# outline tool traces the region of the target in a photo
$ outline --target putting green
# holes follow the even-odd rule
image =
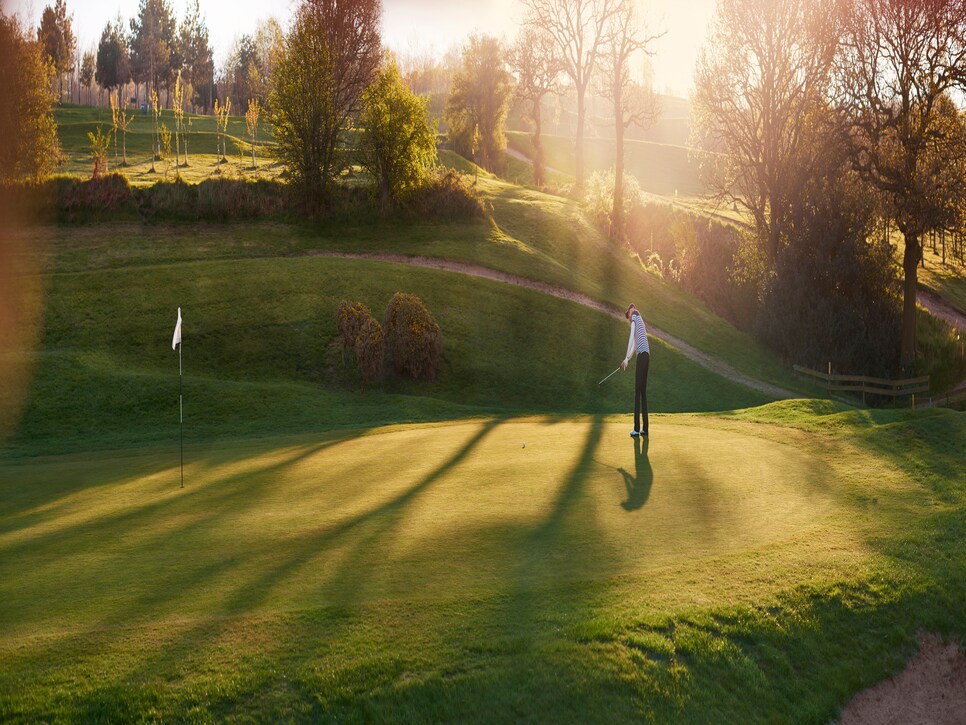
[[[0,621],[9,635],[139,623],[167,617],[201,616],[348,604],[391,599],[444,601],[616,576],[642,576],[659,568],[768,545],[818,523],[830,508],[822,465],[796,447],[686,419],[678,425],[671,416],[653,419],[653,439],[646,449],[629,438],[627,420],[591,418],[463,422],[438,426],[407,426],[321,441],[236,443],[218,450],[188,451],[185,489],[179,489],[177,450],[112,456],[86,455],[7,465],[1,470],[0,527]]]

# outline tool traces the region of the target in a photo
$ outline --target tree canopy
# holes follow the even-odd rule
[[[357,110],[360,97],[373,78],[381,56],[379,29],[381,6],[380,0],[358,0],[349,3],[336,0],[305,0],[297,11],[293,25],[278,56],[269,103],[279,156],[286,164],[292,178],[302,190],[309,209],[317,211],[326,208],[330,200],[332,181],[341,170],[345,159],[338,149],[338,143],[348,129],[350,115]]]
[[[132,79],[130,58],[126,39],[120,17],[115,23],[108,22],[102,32],[97,51],[96,62],[95,79],[101,87],[110,90],[126,84]]]
[[[45,6],[37,33],[44,54],[49,60],[60,79],[60,97],[63,97],[63,74],[73,71],[75,60],[74,53],[76,46],[76,39],[73,32],[73,15],[67,13],[66,0],[55,0],[54,6]]]
[[[460,69],[453,80],[452,88],[447,104],[445,118],[450,128],[450,134],[458,152],[473,159],[486,170],[494,170],[500,151],[506,147],[505,125],[512,88],[512,77],[506,68],[499,40],[489,36],[474,35],[470,37],[462,52]]]
[[[385,61],[373,82],[363,94],[361,101],[359,154],[361,163],[376,181],[383,213],[389,211],[404,192],[418,185],[436,160],[436,136],[429,123],[426,99],[416,96],[403,82],[395,62],[390,58]]]
[[[58,153],[58,144],[53,113],[54,96],[51,90],[49,61],[45,59],[40,43],[29,38],[14,17],[9,17],[0,12],[0,137],[5,141],[0,144],[0,179],[43,178],[52,172],[56,165]]]

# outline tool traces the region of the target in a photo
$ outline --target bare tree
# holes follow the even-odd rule
[[[611,217],[611,234],[620,240],[624,234],[624,210],[623,187],[624,165],[624,132],[633,125],[643,126],[652,123],[659,113],[658,101],[651,90],[632,78],[631,61],[636,56],[644,58],[653,54],[652,45],[662,34],[653,35],[648,33],[633,0],[622,0],[617,11],[610,19],[605,28],[605,42],[601,50],[600,94],[612,101],[615,130],[615,171],[613,207]]]
[[[180,70],[178,69],[175,80],[172,107],[173,114],[175,121],[175,159],[176,175],[180,178],[180,143],[185,113],[184,105],[185,97],[185,88]]]
[[[698,62],[695,76],[696,91],[692,106],[696,136],[695,145],[709,152],[702,158],[712,186],[723,196],[750,211],[769,266],[775,263],[790,204],[802,178],[809,176],[808,143],[815,119],[812,109],[823,105],[839,40],[835,19],[842,0],[719,0],[716,19]]]
[[[621,0],[522,0],[529,12],[525,25],[541,29],[553,39],[556,55],[562,61],[565,73],[574,84],[577,102],[577,113],[575,147],[576,181],[578,189],[583,187],[586,177],[583,143],[586,112],[586,92],[597,66],[600,49],[604,39],[604,29],[610,19],[618,10]]]
[[[225,99],[225,104],[220,106],[215,98],[214,107],[214,112],[218,137],[216,143],[216,164],[227,163],[226,152],[226,138],[227,128],[231,106],[231,102],[230,97]]]
[[[126,136],[128,129],[136,116],[133,110],[129,115],[126,109],[126,104],[121,104],[116,116],[116,122],[117,126],[121,131],[123,135],[122,146],[122,166],[127,167],[128,163],[126,157]]]
[[[949,175],[939,172],[964,157],[956,125],[942,122],[943,108],[951,91],[966,88],[966,4],[961,0],[851,0],[847,24],[847,40],[839,57],[840,105],[852,124],[855,165],[871,183],[885,195],[890,213],[905,241],[902,334],[900,358],[903,365],[913,364],[916,352],[916,314],[917,266],[922,257],[922,238],[930,231],[946,228],[950,221],[954,186]]]
[[[545,172],[544,153],[541,138],[542,121],[541,106],[543,98],[548,94],[557,90],[559,76],[563,71],[563,64],[555,53],[556,47],[552,37],[541,28],[530,26],[523,29],[514,45],[508,50],[507,59],[508,65],[516,77],[515,97],[519,100],[530,104],[530,109],[527,113],[534,125],[532,140],[534,151],[532,159],[534,182],[538,187],[545,183]]]
[[[246,123],[251,141],[252,161],[252,170],[257,168],[256,164],[255,149],[256,138],[261,111],[261,107],[257,98],[248,99],[248,108],[246,112]]]

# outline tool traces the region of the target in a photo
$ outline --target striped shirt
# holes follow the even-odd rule
[[[645,324],[639,313],[635,311],[631,320],[631,329],[625,362],[629,362],[635,351],[639,354],[644,353],[649,353],[649,345],[646,328]]]

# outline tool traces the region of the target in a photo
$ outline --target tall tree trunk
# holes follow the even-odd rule
[[[766,251],[769,264],[769,268],[774,269],[777,259],[779,246],[780,224],[776,206],[772,200],[768,207],[768,217],[769,221],[768,228],[767,248]]]
[[[577,119],[575,145],[576,177],[576,186],[578,190],[582,190],[584,186],[585,178],[583,138],[585,119],[585,88],[577,87]]]
[[[618,240],[623,240],[624,236],[623,201],[624,145],[624,130],[622,100],[620,89],[616,89],[614,96],[615,126],[615,169],[611,235]]]
[[[917,269],[921,252],[918,236],[913,233],[904,233],[905,247],[903,263],[904,275],[904,293],[902,323],[900,360],[903,367],[910,367],[915,363],[917,339],[916,332],[917,315],[916,310],[917,284]]]
[[[123,163],[126,168],[128,164],[126,157],[126,130],[124,131],[123,140]]]
[[[383,215],[388,215],[392,207],[392,200],[389,179],[387,172],[384,170],[380,175],[380,185],[379,183],[381,210]]]
[[[252,137],[252,142],[251,146],[252,150],[252,165],[253,171],[256,167],[255,152],[255,136],[253,132]]]
[[[541,134],[541,124],[542,120],[541,111],[541,99],[537,98],[534,102],[533,117],[535,128],[532,139],[534,147],[533,166],[533,170],[534,182],[537,187],[542,186],[545,182],[544,151],[543,153]]]

